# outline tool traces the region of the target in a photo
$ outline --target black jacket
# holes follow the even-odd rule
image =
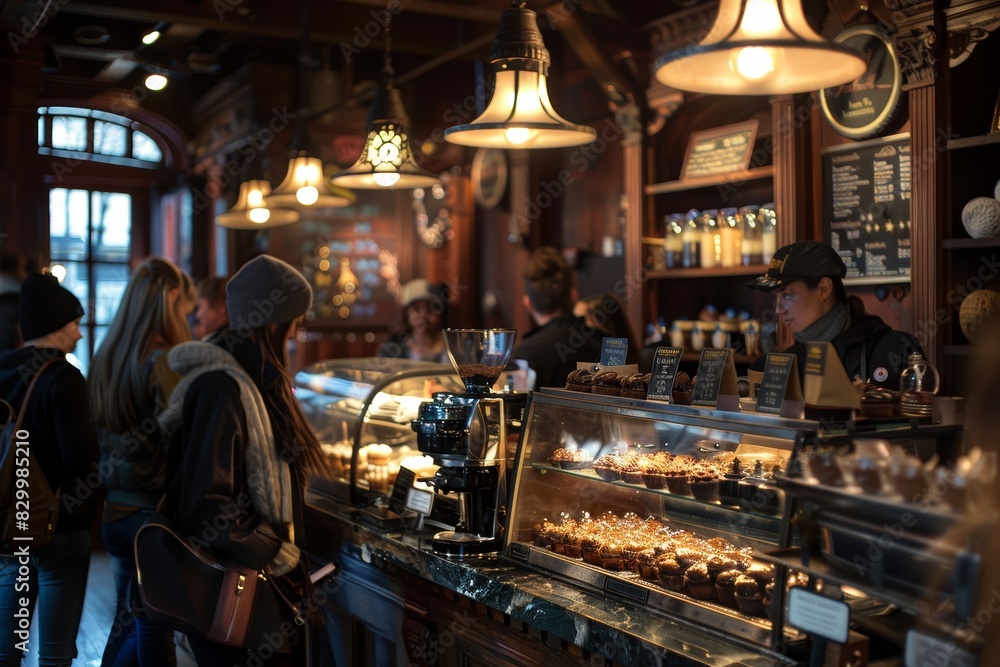
[[[95,513],[95,497],[101,484],[97,471],[98,448],[96,434],[90,419],[90,409],[86,382],[78,369],[66,361],[63,353],[55,349],[30,346],[0,354],[0,396],[19,411],[29,384],[36,370],[49,358],[57,358],[56,362],[45,370],[34,389],[22,427],[29,432],[30,449],[52,490],[62,487],[61,504],[56,531],[89,530]]]
[[[858,378],[884,388],[898,391],[901,372],[907,365],[908,356],[914,352],[923,353],[918,341],[910,334],[892,329],[879,317],[868,313],[852,319],[850,327],[832,341],[850,379]],[[806,354],[806,345],[796,342],[782,352],[796,354],[800,376],[804,383]],[[751,365],[751,370],[763,371],[767,355],[762,355]]]
[[[286,536],[279,536],[273,527],[254,512],[247,480],[246,450],[248,439],[246,419],[237,383],[223,371],[211,371],[202,375],[192,383],[184,397],[182,428],[170,439],[169,481],[163,511],[194,537],[206,543],[212,551],[230,558],[242,566],[260,569],[274,560]],[[260,354],[249,344],[232,344],[238,337],[228,335],[218,344],[232,353],[262,390],[278,378],[278,369],[264,367]],[[293,465],[293,501],[297,543],[302,544],[302,489]]]
[[[570,315],[562,315],[531,331],[516,346],[511,355],[511,360],[520,359],[526,360],[530,368],[537,372],[535,388],[548,387],[563,387],[568,374],[576,369],[577,362],[599,362],[601,352],[601,333],[589,326],[583,318]]]

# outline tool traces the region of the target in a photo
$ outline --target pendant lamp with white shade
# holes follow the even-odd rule
[[[263,177],[261,165],[257,159],[251,158],[243,167],[242,179],[236,203],[227,211],[215,217],[216,224],[229,229],[250,230],[262,230],[292,224],[299,221],[300,217],[298,211],[266,204],[264,199],[271,191],[270,182]]]

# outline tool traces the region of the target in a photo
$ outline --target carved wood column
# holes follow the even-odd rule
[[[634,105],[620,108],[615,119],[623,131],[622,151],[623,179],[623,189],[626,205],[626,221],[623,237],[625,264],[625,278],[628,289],[625,300],[626,313],[632,328],[640,339],[632,344],[641,344],[645,329],[642,319],[644,280],[642,238],[644,196],[643,191],[643,130],[639,111]]]

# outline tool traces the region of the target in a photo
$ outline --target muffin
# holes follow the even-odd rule
[[[574,448],[575,449],[559,448],[553,452],[549,460],[554,466],[566,469],[580,469],[590,467],[593,461],[593,454],[587,450]]]
[[[657,571],[656,566],[657,556],[654,548],[646,548],[639,552],[638,557],[638,572],[641,578],[648,581],[657,581]]]
[[[765,616],[765,610],[762,599],[761,588],[756,579],[750,576],[743,574],[736,579],[735,584],[735,597],[739,610],[746,615],[761,617]]]
[[[623,551],[620,544],[613,542],[607,542],[600,547],[599,551],[600,563],[601,567],[610,570],[617,571],[622,569],[622,563]]]
[[[687,568],[699,562],[707,561],[707,555],[702,551],[695,548],[682,546],[677,548],[675,554],[675,558],[682,568]]]
[[[571,372],[567,377],[565,388],[574,391],[591,393],[594,373],[586,369],[578,369]]]
[[[643,474],[642,470],[637,462],[624,464],[621,471],[621,479],[627,483],[632,484],[643,484]]]
[[[707,502],[719,502],[720,481],[717,475],[708,471],[699,471],[689,476],[689,483],[691,494],[697,499]]]
[[[707,561],[708,571],[712,582],[715,583],[719,575],[723,572],[736,569],[736,565],[735,561],[728,559],[720,554],[712,554]]]
[[[594,464],[594,469],[598,476],[605,481],[617,481],[621,479],[621,469],[616,465],[608,465],[598,462]]]
[[[584,562],[594,565],[601,566],[601,560],[599,552],[601,545],[601,540],[592,534],[583,538],[581,544],[581,556]]]
[[[691,565],[684,571],[686,591],[694,599],[707,600],[712,599],[714,595],[714,586],[711,581],[707,563],[703,561]]]
[[[664,467],[658,464],[649,465],[643,472],[642,477],[643,482],[647,488],[658,490],[666,489],[666,483],[667,479],[665,474],[666,470]]]
[[[636,373],[624,377],[621,382],[620,396],[637,399],[646,399],[648,392],[651,374]]]
[[[664,554],[657,559],[656,563],[657,575],[659,583],[668,590],[676,592],[683,592],[685,587],[685,581],[684,570],[675,559]]]
[[[643,545],[635,540],[624,542],[622,549],[621,570],[635,573],[639,573],[639,554],[643,549]]]
[[[597,374],[593,377],[592,388],[592,393],[602,395],[619,396],[621,392],[621,378],[618,373],[611,371],[604,371]]]
[[[775,576],[774,569],[772,565],[765,563],[753,562],[746,568],[745,572],[746,576],[753,577],[762,591],[767,583],[773,580]]]
[[[582,531],[578,529],[569,531],[564,535],[563,542],[564,554],[568,557],[577,559],[581,558],[582,540]]]
[[[724,605],[733,608],[737,608],[737,604],[735,596],[735,582],[742,574],[738,569],[732,569],[719,573],[715,581],[717,599]]]
[[[678,495],[691,495],[691,488],[689,482],[689,477],[688,473],[674,468],[666,473],[666,481],[667,489],[672,493]]]

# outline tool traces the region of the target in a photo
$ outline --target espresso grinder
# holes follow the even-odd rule
[[[417,419],[412,422],[420,451],[431,456],[440,468],[428,482],[445,494],[454,492],[458,498],[459,518],[454,530],[435,533],[432,543],[434,551],[447,556],[461,558],[496,554],[500,551],[507,498],[507,462],[513,459],[521,429],[521,417],[527,398],[527,393],[492,392],[492,387],[505,368],[514,344],[515,331],[500,329],[446,329],[443,333],[448,356],[465,385],[465,394],[437,392],[431,401],[420,405]]]

